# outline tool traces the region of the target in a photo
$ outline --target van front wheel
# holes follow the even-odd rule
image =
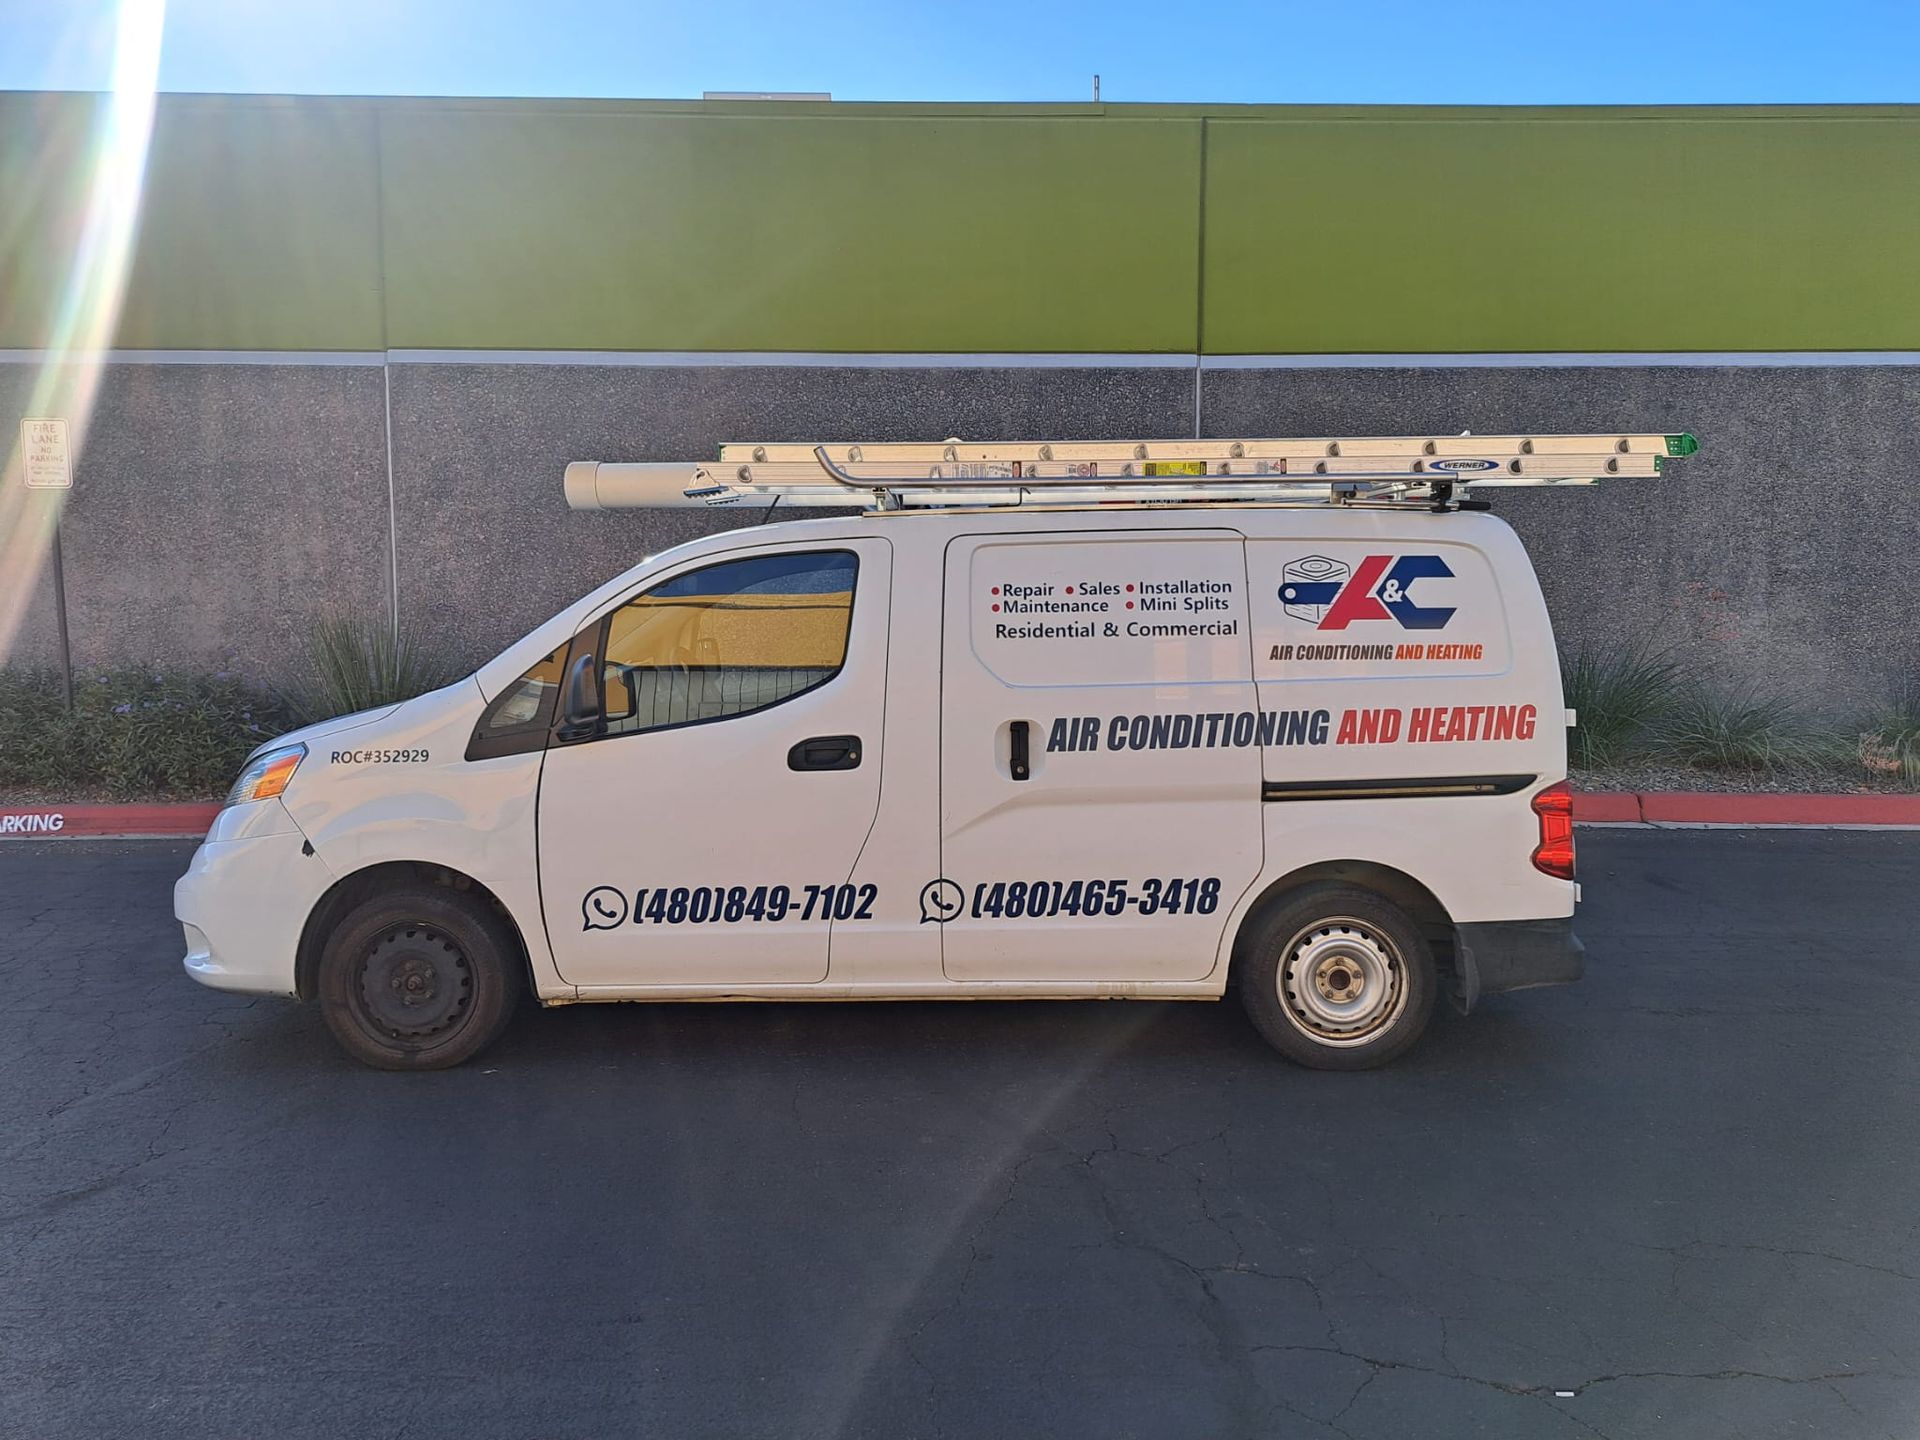
[[[1428,1024],[1437,990],[1432,952],[1418,925],[1402,910],[1374,892],[1349,884],[1325,883],[1307,886],[1287,896],[1257,918],[1236,959],[1236,979],[1245,1009],[1264,1038],[1289,1059],[1319,1070],[1359,1070],[1386,1064],[1410,1048]]]
[[[318,1001],[329,1030],[348,1053],[372,1067],[396,1070],[442,1069],[461,1064],[493,1040],[511,1017],[519,986],[516,945],[503,922],[480,902],[441,886],[405,886],[373,895],[345,915],[326,944],[318,967]]]

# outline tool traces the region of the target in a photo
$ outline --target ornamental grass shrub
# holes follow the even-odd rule
[[[1762,683],[1723,687],[1700,685],[1684,688],[1655,726],[1650,745],[1658,759],[1705,769],[1760,774],[1782,770],[1834,766],[1840,751],[1836,734],[1813,726],[1784,694]]]
[[[1909,788],[1920,789],[1920,674],[1897,681],[1886,701],[1864,726],[1858,740],[1858,755],[1861,766],[1871,778],[1893,779]]]
[[[223,796],[250,750],[292,724],[281,702],[228,672],[209,673],[150,665],[125,665],[75,674],[73,711],[65,709],[59,675],[51,670],[0,669],[0,793],[45,795],[51,798],[204,799]]]
[[[386,618],[332,613],[315,621],[308,639],[306,673],[283,691],[283,702],[300,723],[307,724],[404,701],[442,686],[459,677],[460,669],[430,648],[415,631],[403,628],[397,632]]]
[[[1577,769],[1598,769],[1625,763],[1647,746],[1653,731],[1674,706],[1680,694],[1680,671],[1671,656],[1642,642],[1584,646],[1562,660],[1565,704],[1576,712],[1577,724],[1568,734],[1569,761]]]

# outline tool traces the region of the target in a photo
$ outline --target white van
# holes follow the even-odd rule
[[[1582,973],[1560,670],[1542,595],[1517,536],[1459,490],[1476,477],[1544,483],[1654,470],[1689,436],[1163,443],[1071,446],[849,447],[761,465],[571,467],[574,503],[867,503],[869,512],[729,530],[643,560],[446,689],[285,735],[254,754],[175,893],[193,977],[216,988],[314,999],[343,1047],[370,1065],[417,1070],[459,1064],[498,1035],[524,988],[548,1005],[592,1001],[1010,998],[1217,999],[1232,988],[1263,1035],[1290,1059],[1329,1070],[1377,1066],[1416,1041],[1443,986],[1463,1011],[1486,993],[1572,981]]]

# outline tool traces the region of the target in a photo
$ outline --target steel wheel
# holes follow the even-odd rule
[[[1299,932],[1288,945],[1278,975],[1281,1002],[1288,1018],[1317,1043],[1336,1046],[1358,1046],[1393,1024],[1404,1011],[1407,999],[1406,964],[1390,937],[1354,917],[1340,916],[1318,921]]]
[[[428,924],[406,924],[395,927],[368,949],[359,971],[358,1007],[369,1025],[398,1040],[422,1040],[456,1029],[470,1010],[473,992],[472,969],[464,953],[451,938]]]
[[[1413,1046],[1429,1021],[1437,991],[1433,951],[1422,928],[1406,911],[1374,890],[1342,880],[1307,883],[1260,906],[1236,940],[1235,977],[1242,1004],[1264,1038],[1289,1059],[1319,1070],[1360,1070],[1387,1063]]]
[[[368,896],[339,920],[323,951],[316,975],[316,996],[329,1029],[348,1052],[369,1065],[389,1069],[437,1069],[460,1063],[488,1044],[504,1028],[523,984],[519,943],[502,915],[485,901],[442,885],[397,886]]]

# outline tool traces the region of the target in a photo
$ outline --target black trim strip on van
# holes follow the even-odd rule
[[[1269,802],[1321,800],[1507,795],[1523,790],[1539,779],[1536,774],[1519,774],[1426,778],[1359,779],[1340,781],[1263,781],[1262,800]]]

